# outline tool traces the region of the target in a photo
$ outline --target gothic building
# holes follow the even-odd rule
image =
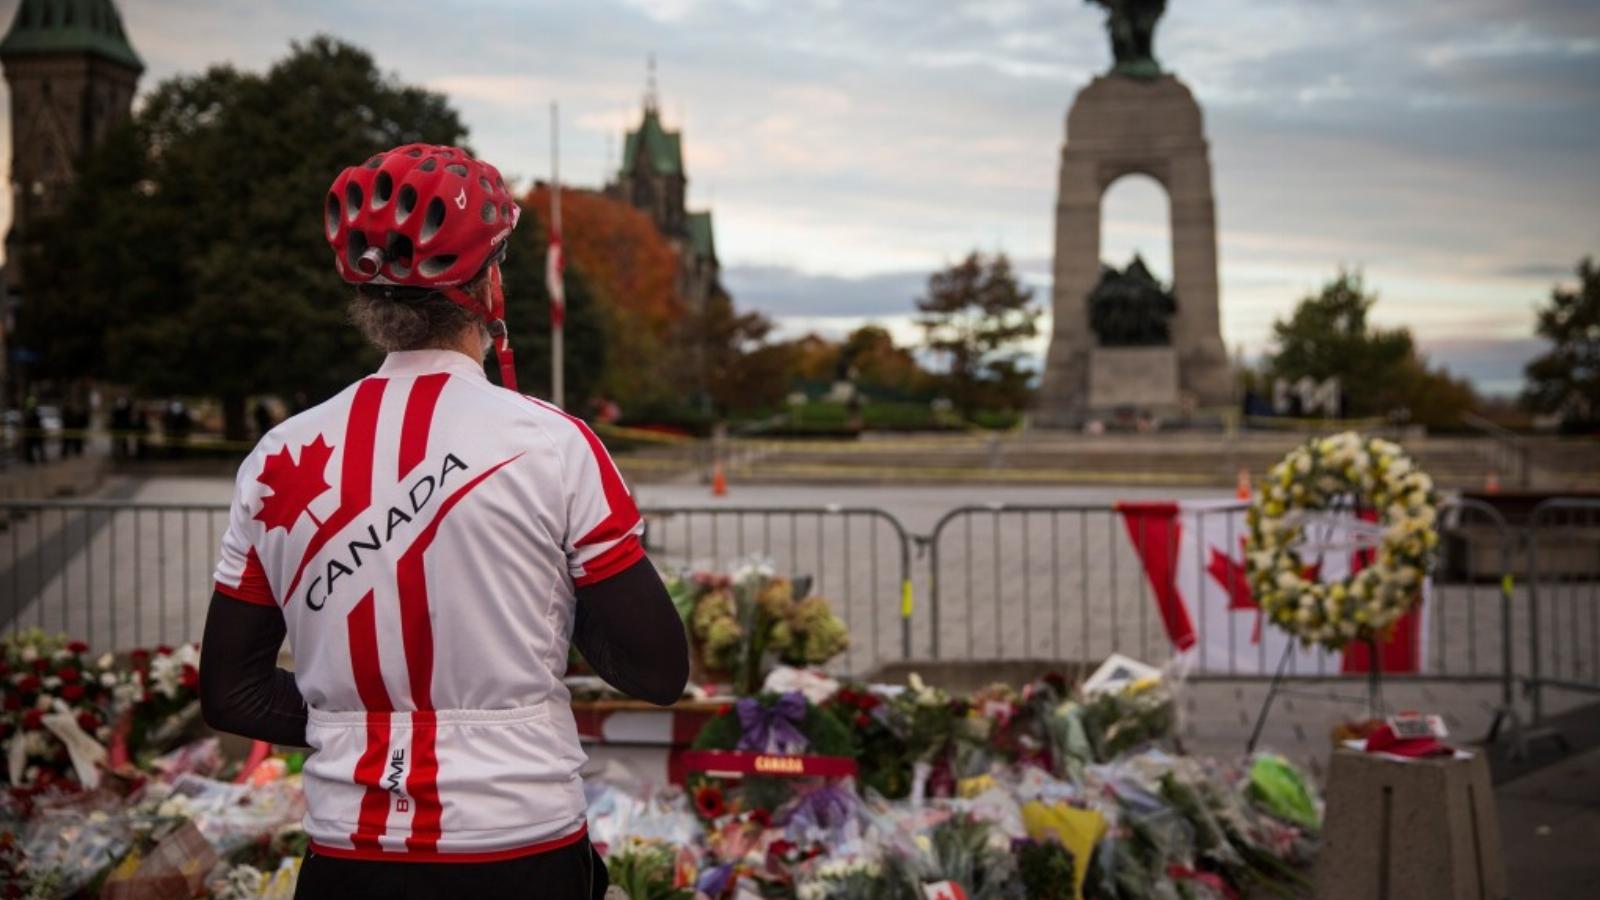
[[[0,309],[0,344],[4,340],[12,306],[24,294],[12,262],[26,243],[30,224],[57,210],[64,201],[79,158],[103,138],[110,129],[129,117],[136,86],[144,67],[129,42],[113,0],[22,0],[10,27],[0,44],[0,61],[9,90],[11,167],[11,224],[5,239],[6,269],[0,274],[5,290]],[[9,361],[9,353],[0,355],[0,368]]]
[[[709,211],[690,212],[686,205],[687,179],[680,132],[667,129],[662,123],[653,83],[645,99],[640,127],[626,133],[622,165],[615,181],[605,187],[606,194],[647,214],[680,255],[678,293],[692,313],[703,311],[709,299],[720,290],[720,271],[713,238],[712,215]]]
[[[12,222],[7,247],[26,235],[28,223],[55,210],[61,203],[79,157],[102,138],[110,128],[130,116],[132,100],[143,65],[127,39],[119,13],[111,0],[23,0],[8,33],[0,43],[0,59],[10,94],[12,164]]]

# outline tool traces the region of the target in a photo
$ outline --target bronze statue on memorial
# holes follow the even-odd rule
[[[1141,79],[1154,79],[1162,76],[1162,70],[1153,52],[1153,36],[1158,21],[1165,11],[1166,0],[1085,0],[1108,10],[1107,27],[1115,62],[1109,74]]]
[[[1102,347],[1126,347],[1165,346],[1170,344],[1170,319],[1177,311],[1176,298],[1149,271],[1137,253],[1125,270],[1119,271],[1113,266],[1103,264],[1100,281],[1089,296],[1090,325]]]

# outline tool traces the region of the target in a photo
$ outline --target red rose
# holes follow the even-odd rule
[[[80,672],[76,667],[70,666],[65,666],[56,673],[61,680],[66,683],[73,683],[79,681],[80,677]]]
[[[199,675],[198,670],[194,665],[184,664],[180,677],[180,683],[185,689],[198,690]]]
[[[9,674],[11,670],[9,664],[4,660],[0,658],[0,675],[4,675]]]
[[[716,714],[719,716],[725,716],[731,713],[733,709],[733,705],[724,703],[719,706]]]
[[[758,808],[753,810],[749,814],[749,819],[763,828],[767,828],[771,826],[771,816],[769,811],[763,808]]]
[[[870,725],[872,721],[871,717],[865,712],[857,714],[854,720],[856,727],[864,729]]]
[[[713,785],[705,785],[695,791],[694,798],[695,807],[701,816],[708,819],[715,819],[725,814],[727,810],[724,797],[721,790]]]
[[[99,728],[101,723],[98,717],[94,713],[87,711],[79,712],[77,719],[78,726],[87,733],[92,734]]]
[[[36,692],[40,689],[42,682],[36,675],[28,675],[19,681],[17,685],[20,690],[26,693],[31,693]]]
[[[26,711],[23,716],[22,723],[24,729],[30,731],[39,729],[42,725],[42,718],[43,714],[41,710],[34,708]]]
[[[67,649],[74,654],[81,654],[86,653],[89,649],[89,645],[82,641],[74,641],[68,644]]]
[[[870,693],[866,693],[861,696],[859,704],[862,709],[869,711],[876,708],[882,704],[882,698],[875,694]]]
[[[31,667],[37,672],[42,673],[48,669],[50,664],[49,659],[42,657],[34,659]]]
[[[854,691],[848,688],[841,688],[836,692],[835,699],[840,703],[846,705],[855,705],[857,701],[857,696]]]
[[[156,648],[156,653],[161,656],[170,656],[173,652],[173,647],[166,645],[161,645]]]
[[[65,684],[61,689],[60,694],[63,699],[69,702],[76,702],[84,697],[86,690],[84,686],[80,683]]]
[[[19,696],[15,694],[7,694],[4,698],[2,705],[6,711],[14,711],[20,709],[21,705],[21,701]]]
[[[786,858],[794,852],[796,848],[793,843],[785,839],[778,839],[769,845],[769,853],[780,858]]]
[[[135,664],[148,662],[150,658],[150,651],[143,649],[135,649],[130,654],[130,661]]]

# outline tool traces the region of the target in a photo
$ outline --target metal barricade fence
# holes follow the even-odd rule
[[[1113,505],[999,505],[959,507],[940,518],[926,542],[929,560],[927,620],[914,626],[927,654],[939,660],[1069,659],[1092,664],[1117,651],[1159,665],[1174,652],[1162,614],[1181,603],[1197,646],[1210,649],[1214,657],[1197,678],[1269,678],[1279,661],[1257,638],[1262,622],[1243,629],[1231,616],[1257,616],[1253,603],[1234,602],[1225,615],[1182,595],[1186,576],[1191,587],[1242,576],[1242,551],[1179,554],[1179,546],[1191,529],[1209,536],[1208,550],[1243,546],[1242,504],[1209,504],[1186,508],[1170,503]],[[1514,641],[1511,568],[1514,535],[1496,509],[1476,500],[1461,500],[1440,511],[1442,550],[1434,579],[1418,674],[1431,679],[1498,682],[1505,708],[1511,705]],[[1291,658],[1288,678],[1338,677],[1337,661],[1325,653],[1307,661]]]
[[[228,507],[220,504],[147,504],[86,500],[0,501],[0,614],[9,633],[31,628],[68,634],[98,649],[120,650],[197,640],[203,624],[219,542],[227,523]]]
[[[1529,596],[1528,661],[1526,683],[1535,724],[1544,719],[1547,687],[1586,694],[1600,693],[1600,500],[1557,498],[1541,502],[1531,513],[1526,534]]]
[[[0,500],[0,624],[10,633],[35,627],[85,640],[98,651],[198,640],[211,591],[217,544],[228,522],[226,504],[155,504],[106,501],[51,500],[43,501]],[[835,668],[859,672],[908,653],[907,619],[911,587],[911,540],[899,520],[881,510],[823,506],[761,509],[720,507],[645,509],[647,545],[653,559],[666,569],[704,568],[725,571],[749,561],[770,560],[779,573],[811,576],[814,592],[828,597],[852,631],[852,648]]]
[[[775,508],[699,507],[645,509],[647,549],[662,568],[728,570],[753,559],[769,560],[780,573],[812,577],[815,593],[827,596],[851,629],[853,647],[835,669],[863,675],[885,661],[928,657],[982,661],[1030,658],[1095,662],[1116,651],[1159,663],[1171,655],[1158,595],[1140,559],[1154,531],[1126,526],[1127,506],[966,506],[945,514],[926,538],[913,537],[896,517],[880,509],[827,506]],[[58,500],[0,502],[0,626],[12,633],[31,626],[81,637],[97,649],[119,649],[196,639],[202,626],[219,539],[227,520],[227,506]],[[1440,516],[1443,540],[1421,674],[1428,678],[1499,683],[1509,708],[1513,673],[1525,673],[1536,704],[1545,685],[1600,690],[1595,666],[1600,643],[1600,584],[1594,566],[1600,503],[1556,500],[1540,508],[1528,538],[1532,578],[1520,589],[1510,579],[1516,537],[1493,507],[1470,499],[1449,505]],[[1228,628],[1227,667],[1209,677],[1266,678],[1277,662],[1246,632],[1201,611],[1191,623],[1202,646],[1215,629]],[[1236,504],[1196,511],[1189,527],[1222,529],[1219,544],[1235,547],[1243,537]],[[1552,575],[1557,545],[1590,561],[1586,577]],[[1291,677],[1338,677],[1338,669],[1319,663],[1290,671]],[[926,578],[926,599],[913,611],[911,593],[915,578]],[[927,569],[913,569],[913,547],[926,551]],[[1582,513],[1591,530],[1566,521]]]

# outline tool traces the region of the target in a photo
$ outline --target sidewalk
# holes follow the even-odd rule
[[[1600,896],[1600,748],[1593,748],[1498,786],[1495,791],[1508,881],[1514,900],[1559,900]]]

